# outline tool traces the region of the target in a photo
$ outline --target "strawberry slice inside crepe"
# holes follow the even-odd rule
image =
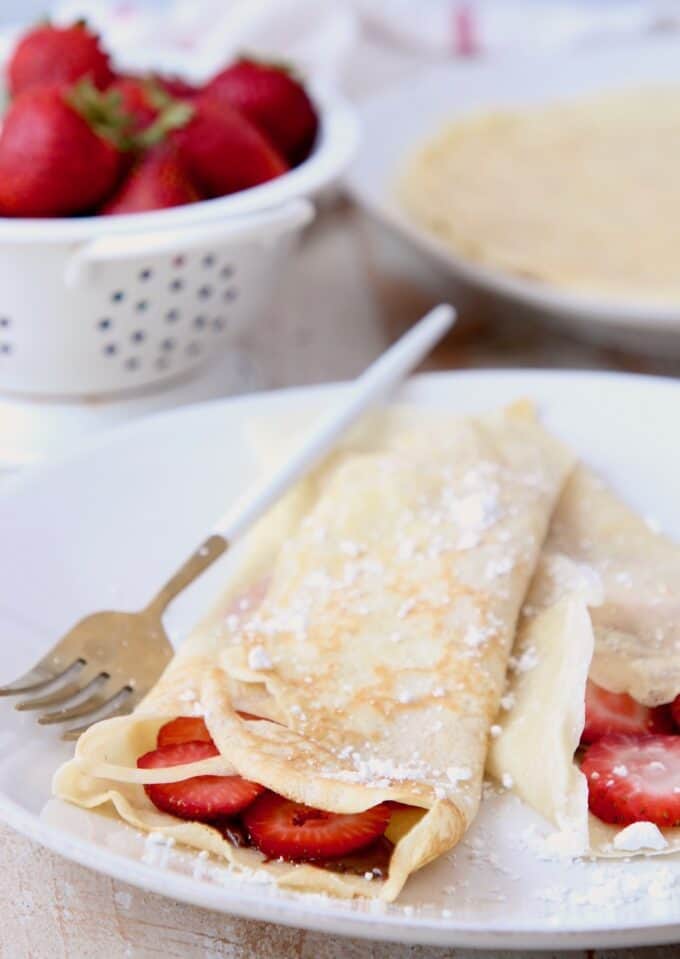
[[[581,764],[581,771],[588,781],[589,807],[592,813],[605,823],[627,825],[638,822],[650,822],[661,828],[680,827],[680,735],[651,735],[635,736],[620,734],[610,734],[600,739],[588,749]]]

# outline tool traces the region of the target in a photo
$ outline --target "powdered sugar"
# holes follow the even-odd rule
[[[250,669],[258,671],[261,670],[270,670],[273,665],[271,658],[265,648],[261,644],[251,648],[248,653],[248,665]]]
[[[514,656],[509,657],[508,668],[512,671],[522,673],[532,670],[538,663],[538,658],[535,646],[531,645],[526,648],[518,657]]]
[[[452,784],[456,786],[461,782],[466,782],[472,778],[472,772],[469,767],[451,766],[446,769],[446,775]]]
[[[656,825],[650,822],[636,822],[621,830],[614,838],[613,845],[617,850],[628,851],[637,851],[645,849],[650,849],[658,851],[667,848],[668,842]]]

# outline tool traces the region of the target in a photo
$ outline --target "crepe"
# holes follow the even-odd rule
[[[422,409],[393,408],[369,420],[305,481],[297,486],[253,531],[216,609],[190,635],[153,691],[131,716],[102,722],[80,737],[75,757],[55,775],[55,795],[85,807],[111,809],[136,828],[161,832],[193,847],[215,853],[240,868],[263,871],[287,888],[394,900],[410,874],[459,842],[478,809],[489,728],[497,709],[517,619],[557,498],[573,464],[570,454],[541,428],[527,404],[484,417],[469,419]],[[355,875],[309,864],[265,861],[254,848],[234,848],[215,828],[161,814],[148,800],[140,783],[177,780],[201,773],[225,774],[234,771],[296,801],[337,813],[357,812],[391,799],[411,808],[393,816],[387,834],[395,844],[386,870]],[[153,747],[161,723],[193,711],[202,715],[221,754],[200,764],[160,770],[136,770],[136,757]],[[235,710],[267,718],[244,720]]]
[[[560,499],[523,612],[511,663],[510,678],[499,720],[503,731],[490,748],[488,767],[492,775],[511,784],[518,794],[559,828],[556,843],[569,852],[591,852],[604,856],[632,855],[636,850],[617,850],[612,844],[618,830],[589,815],[587,782],[574,760],[585,722],[585,694],[588,677],[611,692],[625,692],[640,702],[652,706],[672,701],[680,690],[680,547],[654,531],[598,478],[580,465],[574,472]],[[680,828],[661,830],[668,844],[661,852],[680,850]]]
[[[445,126],[410,157],[396,187],[397,201],[411,220],[462,258],[483,267],[578,293],[662,303],[680,300],[680,274],[677,251],[680,247],[680,88],[659,86],[608,93],[567,102],[473,114]]]

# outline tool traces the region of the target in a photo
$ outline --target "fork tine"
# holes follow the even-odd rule
[[[22,676],[10,683],[0,686],[0,696],[5,696],[14,695],[39,689],[56,680],[70,671],[73,667],[73,663],[63,670],[58,672],[51,672],[46,668],[40,664],[33,667]]]
[[[101,709],[97,710],[97,717],[77,727],[73,727],[66,730],[61,734],[61,739],[65,741],[72,741],[76,740],[91,726],[96,722],[117,717],[130,713],[144,695],[144,691],[137,690],[131,691],[128,696],[121,699],[121,694],[130,688],[124,687],[109,700],[109,704],[115,707],[109,711],[102,714]]]
[[[37,720],[40,725],[48,725],[78,718],[94,712],[108,705],[121,694],[123,690],[119,690],[112,695],[111,690],[112,683],[108,681],[105,685],[83,700],[72,706],[41,715]]]
[[[41,726],[50,726],[54,723],[63,723],[70,719],[77,719],[81,716],[85,716],[107,705],[113,697],[108,695],[104,695],[104,690],[95,693],[73,706],[68,706],[64,709],[57,709],[51,713],[43,713],[42,716],[38,716],[38,721]]]
[[[104,675],[99,668],[90,666],[84,665],[73,682],[66,684],[50,694],[44,696],[18,702],[14,708],[20,711],[34,710],[62,704],[83,693],[90,691],[102,684],[100,676]]]

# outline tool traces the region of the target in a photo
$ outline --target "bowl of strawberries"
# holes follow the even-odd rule
[[[350,159],[358,136],[352,109],[338,99],[311,93],[292,69],[242,56],[200,86],[159,72],[142,75],[117,73],[98,36],[82,21],[68,26],[41,24],[20,37],[5,66],[8,101],[0,131],[0,389],[38,395],[105,394],[137,389],[183,374],[227,344],[232,334],[266,307],[298,233],[314,214],[308,199],[339,176]]]

